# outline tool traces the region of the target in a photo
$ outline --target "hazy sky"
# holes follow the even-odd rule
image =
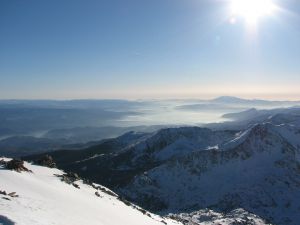
[[[279,7],[270,15],[261,17],[255,26],[249,26],[243,18],[237,17],[232,22],[231,1],[214,0],[36,0],[1,0],[0,8],[0,98],[186,98],[203,98],[221,95],[236,95],[244,97],[279,98],[300,98],[300,0],[282,0],[272,1]]]

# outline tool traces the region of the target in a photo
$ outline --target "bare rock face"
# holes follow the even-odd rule
[[[97,197],[101,197],[101,194],[100,196],[99,192],[96,191],[95,194]]]
[[[4,159],[1,159],[0,162],[0,166],[4,166],[5,167],[7,163]]]
[[[74,184],[74,182],[80,180],[80,178],[77,173],[76,173],[68,172],[70,173],[62,174],[63,175],[56,174],[54,175],[61,178],[61,181],[65,182],[69,184]]]
[[[56,164],[51,156],[47,155],[43,156],[40,160],[39,158],[35,163],[39,165],[51,168],[56,168]]]
[[[24,166],[24,161],[17,159],[13,159],[7,162],[6,163],[5,168],[11,170],[13,170],[19,172],[24,172],[22,171],[29,172],[33,172]]]

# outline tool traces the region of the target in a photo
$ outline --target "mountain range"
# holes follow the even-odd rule
[[[253,110],[230,116],[241,118],[232,123],[229,122],[217,129],[200,127],[165,128],[151,133],[135,132],[130,132],[117,138],[110,139],[86,149],[75,151],[57,151],[49,153],[55,160],[59,168],[77,173],[81,176],[111,188],[120,195],[144,208],[161,215],[170,215],[186,224],[209,224],[224,219],[224,224],[239,221],[243,224],[285,224],[297,225],[300,217],[300,110],[296,108],[257,111]],[[24,159],[36,161],[42,155],[34,155]],[[240,114],[248,115],[247,119]],[[243,126],[234,126],[241,123]],[[227,124],[229,128],[225,129]]]

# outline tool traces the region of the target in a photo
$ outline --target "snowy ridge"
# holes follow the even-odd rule
[[[218,131],[216,132],[206,128],[194,127],[183,127],[179,128],[173,128],[163,129],[155,133],[150,137],[136,144],[137,145],[130,146],[130,150],[134,152],[135,157],[133,161],[138,159],[138,157],[146,153],[152,156],[155,161],[163,161],[171,159],[176,157],[180,157],[195,151],[203,150],[208,148],[211,146],[216,146],[225,142],[234,136],[234,132],[226,131]]]
[[[95,189],[81,181],[76,181],[78,188],[61,181],[55,174],[63,175],[62,171],[25,163],[25,166],[32,171],[32,173],[24,172],[20,173],[0,168],[0,190],[8,193],[15,192],[19,197],[11,197],[7,195],[0,194],[0,223],[8,224],[27,225],[78,225],[86,224],[89,225],[118,225],[122,224],[135,225],[152,225],[167,224],[174,225],[179,223],[170,220],[144,211],[142,212],[131,207],[118,200],[116,196],[110,195],[100,190],[97,191],[99,196],[95,195]]]
[[[135,177],[131,184],[122,189],[123,193],[142,205],[149,199],[160,200],[158,206],[163,213],[174,212],[195,211],[209,207],[213,207],[222,211],[229,211],[240,208],[263,218],[276,224],[290,224],[297,225],[300,218],[300,171],[299,150],[300,136],[299,127],[289,125],[274,125],[269,122],[255,125],[230,142],[230,148],[216,150],[193,152],[185,156],[177,158]]]

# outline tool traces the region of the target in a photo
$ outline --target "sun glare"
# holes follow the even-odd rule
[[[238,17],[240,17],[239,16],[244,18],[248,24],[256,24],[261,17],[265,16],[270,15],[275,11],[276,7],[272,0],[232,0],[231,3],[231,11],[233,18]]]

